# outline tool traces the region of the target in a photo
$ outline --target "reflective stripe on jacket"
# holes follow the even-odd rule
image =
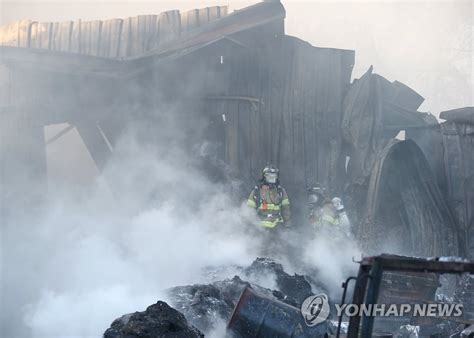
[[[311,210],[309,218],[311,223],[315,228],[319,228],[339,226],[340,222],[337,212],[331,204],[328,203],[323,206],[319,208]]]
[[[272,228],[289,220],[291,215],[289,198],[284,188],[280,186],[263,184],[259,187],[255,187],[252,191],[247,201],[247,205],[252,208],[256,209],[260,220],[260,225],[267,228]]]

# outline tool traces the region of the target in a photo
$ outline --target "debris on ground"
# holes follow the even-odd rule
[[[171,332],[171,328],[177,328],[181,331],[193,333],[197,338],[201,332],[208,333],[215,329],[219,323],[227,323],[238,300],[245,288],[250,287],[260,294],[272,299],[277,300],[298,308],[306,298],[312,294],[312,287],[305,276],[296,274],[292,275],[285,272],[282,265],[269,258],[257,258],[250,266],[236,268],[238,274],[231,278],[226,278],[219,280],[214,280],[208,284],[198,284],[173,287],[167,290],[168,300],[173,309],[165,303],[161,302],[151,306],[144,312],[138,312],[126,315],[114,321],[104,335],[105,338],[123,337],[137,333],[163,334],[161,332]]]
[[[301,305],[305,299],[313,293],[311,286],[305,276],[296,274],[290,275],[284,271],[283,266],[268,258],[257,258],[249,267],[244,270],[245,275],[248,277],[253,278],[270,274],[275,276],[276,285],[278,289],[285,297],[282,301],[290,305],[297,306]]]
[[[199,284],[174,287],[168,290],[171,304],[185,315],[191,324],[204,332],[208,332],[213,329],[217,323],[227,322],[242,292],[246,287],[250,287],[263,295],[298,308],[306,298],[312,294],[311,286],[305,276],[296,274],[290,275],[285,272],[282,265],[269,258],[258,258],[248,267],[240,269],[240,275],[208,284]],[[270,279],[274,280],[275,289],[261,286],[258,282]]]
[[[127,314],[113,321],[110,327],[104,332],[104,338],[126,338],[130,337],[153,338],[197,338],[205,336],[196,328],[189,325],[184,315],[164,302],[158,301],[157,303],[150,306],[143,312],[136,312],[131,314]]]

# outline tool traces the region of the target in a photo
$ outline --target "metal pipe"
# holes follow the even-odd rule
[[[357,277],[353,276],[349,277],[348,277],[344,283],[343,281],[342,288],[343,286],[343,291],[341,303],[341,306],[345,304],[345,299],[347,291],[348,284],[350,281],[351,280],[357,280]],[[338,326],[336,334],[336,337],[339,338],[340,336],[340,331],[342,323],[342,312],[338,320]]]

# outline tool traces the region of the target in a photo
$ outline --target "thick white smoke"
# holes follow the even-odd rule
[[[348,276],[357,276],[358,264],[353,261],[358,260],[362,257],[362,253],[354,240],[349,240],[343,235],[336,232],[332,233],[328,232],[322,232],[307,242],[302,259],[306,266],[315,269],[315,274],[319,282],[326,288],[330,296],[334,302],[339,302],[342,291],[341,286]]]
[[[213,183],[199,168],[199,155],[183,148],[175,126],[161,130],[162,146],[148,146],[135,130],[124,135],[116,147],[112,158],[94,186],[59,194],[47,205],[39,211],[27,211],[4,229],[3,265],[2,308],[9,308],[9,313],[2,312],[3,332],[15,336],[54,337],[77,336],[100,336],[114,319],[126,313],[143,310],[158,299],[167,300],[164,289],[178,285],[210,282],[203,272],[206,267],[247,265],[259,255],[260,239],[252,229],[255,215],[244,205],[232,199],[231,182]],[[339,295],[341,282],[356,268],[351,259],[358,254],[357,249],[348,244],[342,246],[334,243],[332,238],[317,237],[309,243],[290,230],[285,239],[293,244],[295,251],[290,261],[277,257],[284,265],[287,272],[303,273],[301,266],[315,268],[315,278],[321,281],[333,295]],[[273,276],[265,276],[253,282],[272,289],[277,287]],[[217,335],[225,329],[223,323],[212,334]],[[232,271],[223,269],[228,274],[220,277],[232,277]],[[302,264],[291,264],[299,260]]]
[[[2,318],[3,332],[16,336],[54,337],[75,336],[100,336],[114,319],[126,313],[142,310],[159,299],[167,300],[162,291],[168,287],[206,281],[202,271],[205,266],[247,265],[256,257],[258,245],[256,238],[247,235],[247,226],[252,223],[254,215],[245,207],[233,201],[227,185],[211,182],[197,167],[196,158],[171,141],[164,143],[161,149],[149,147],[138,141],[133,132],[124,137],[115,150],[113,158],[94,187],[61,195],[34,216],[26,210],[24,219],[18,218],[3,229],[4,241],[2,262],[3,280]]]

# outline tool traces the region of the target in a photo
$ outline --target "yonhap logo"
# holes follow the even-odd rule
[[[301,313],[305,321],[306,325],[311,327],[323,322],[329,317],[330,308],[328,299],[327,295],[323,294],[319,294],[317,295],[313,295],[305,299],[301,307]]]

